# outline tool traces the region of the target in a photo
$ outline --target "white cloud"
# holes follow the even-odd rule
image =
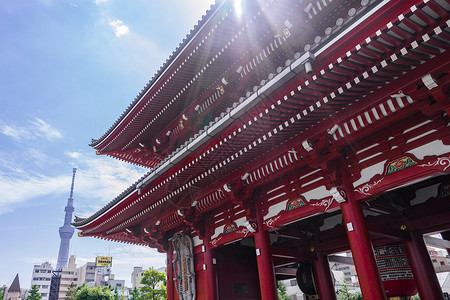
[[[35,139],[41,137],[51,142],[57,139],[62,139],[63,137],[62,133],[58,130],[46,122],[39,118],[35,118],[34,120],[30,121],[30,124],[25,126],[18,126],[14,124],[6,124],[4,121],[0,122],[0,133],[10,137],[17,141],[22,141],[31,139]]]
[[[0,128],[0,132],[5,135],[11,137],[16,141],[20,141],[24,139],[30,138],[31,136],[30,132],[24,128],[13,125],[10,125],[2,124]]]
[[[109,23],[110,27],[112,27],[115,33],[116,37],[120,37],[126,35],[130,33],[129,28],[128,26],[124,24],[122,20],[117,19],[113,21],[110,21]]]
[[[95,2],[97,5],[102,3],[106,3],[110,1],[108,0],[95,0]]]
[[[80,152],[67,152],[66,155],[72,159],[72,165],[77,168],[74,197],[76,202],[76,215],[82,217],[86,217],[92,214],[101,208],[106,204],[112,200],[145,174],[146,170],[112,158],[104,156],[97,156],[93,154],[84,154]]]
[[[74,159],[80,158],[82,154],[78,152],[66,152],[66,155],[71,158]]]
[[[32,123],[36,128],[39,132],[41,136],[45,137],[46,139],[50,141],[54,141],[56,139],[62,139],[63,137],[62,133],[52,126],[41,119],[36,117],[34,122],[33,120]]]
[[[88,217],[113,199],[145,174],[144,170],[129,164],[107,157],[77,152],[66,152],[66,156],[71,160],[72,166],[78,168],[76,175],[74,195],[76,215]],[[72,174],[71,169],[67,168],[65,174],[47,175],[27,171],[26,167],[8,160],[0,158],[0,215],[9,213],[24,205],[41,205],[37,199],[42,198],[48,199],[67,196],[69,192]],[[37,151],[29,150],[27,155],[31,155],[33,159],[49,161],[46,155]]]
[[[0,215],[11,212],[16,208],[33,199],[45,196],[50,196],[61,195],[61,193],[67,191],[68,181],[70,178],[61,175],[52,177],[41,175],[33,175],[25,173],[13,174],[9,172],[0,172],[0,188],[2,195],[0,198]],[[33,203],[37,205],[39,203]]]

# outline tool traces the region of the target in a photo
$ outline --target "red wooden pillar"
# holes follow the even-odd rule
[[[206,281],[207,299],[214,300],[218,298],[217,293],[217,277],[214,262],[214,255],[213,250],[210,245],[210,237],[209,222],[205,222],[206,229],[205,230],[205,236],[203,240],[205,249],[204,256],[204,263],[206,266]]]
[[[174,300],[174,290],[173,271],[173,266],[172,262],[173,258],[173,248],[171,243],[169,241],[169,250],[167,253],[167,300]]]
[[[405,244],[410,264],[418,290],[421,300],[443,300],[443,293],[430,258],[428,251],[423,239],[422,235],[414,231],[410,233],[411,237],[411,241],[407,241]]]
[[[328,260],[327,255],[321,253],[317,253],[317,258],[314,262],[314,268],[318,287],[319,293],[319,299],[330,300],[337,300],[335,291]]]
[[[372,246],[366,224],[364,218],[363,210],[359,202],[354,199],[353,192],[353,184],[347,168],[345,165],[341,167],[342,173],[342,177],[346,198],[340,205],[352,254],[356,269],[360,286],[364,300],[379,300],[386,299],[384,288],[378,270]]]
[[[254,235],[255,245],[257,257],[257,262],[259,279],[261,295],[261,300],[278,300],[277,291],[275,279],[275,275],[270,247],[270,241],[268,232],[263,230],[263,217],[260,210],[257,206],[256,213],[257,231]]]

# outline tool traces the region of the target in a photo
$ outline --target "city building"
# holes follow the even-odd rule
[[[78,273],[79,277],[78,281],[80,285],[84,283],[89,286],[91,287],[95,286],[96,274],[96,269],[95,262],[88,262],[82,266],[78,268]]]
[[[340,281],[344,281],[348,284],[355,286],[359,285],[358,284],[358,280],[355,266],[352,257],[351,253],[352,252],[348,251],[344,253],[340,253],[340,256],[333,256],[331,259],[329,256],[330,268],[331,271],[338,271],[342,272],[342,278],[335,278],[335,280]]]
[[[95,285],[98,286],[107,286],[107,282],[108,282],[112,274],[111,271],[111,267],[96,266],[96,270]]]
[[[50,263],[46,262],[40,265],[34,265],[31,286],[36,285],[39,289],[39,293],[43,296],[42,300],[47,300],[49,297],[52,276],[53,278],[56,273],[59,278],[56,294],[60,300],[64,299],[68,290],[72,285],[74,289],[81,284],[85,284],[91,287],[98,286],[108,286],[122,290],[125,288],[125,280],[115,280],[114,276],[111,272],[111,258],[107,257],[109,260],[108,266],[97,266],[97,262],[89,262],[78,268],[76,262],[76,257],[72,255],[68,261],[68,265],[60,270],[54,272]]]
[[[71,286],[75,288],[80,284],[78,278],[78,270],[76,264],[76,259],[74,255],[71,255],[69,259],[67,267],[63,267],[61,270],[60,275],[60,282],[58,294],[58,299],[60,300],[64,300],[66,296],[66,294]]]
[[[115,279],[115,275],[110,273],[109,278],[106,282],[106,286],[108,286],[112,289],[116,289],[119,291],[121,291],[125,289],[125,280],[119,280]]]
[[[143,275],[143,269],[144,268],[135,266],[133,269],[133,271],[131,274],[131,286],[133,290],[135,287],[139,289],[140,288],[144,285],[140,283]]]
[[[24,299],[24,292],[20,287],[19,277],[17,273],[11,285],[4,290],[4,299],[7,300],[20,300]]]
[[[42,300],[48,300],[50,291],[50,287],[52,275],[53,268],[49,262],[45,262],[39,265],[34,265],[32,273],[31,284],[31,288],[34,284],[35,285],[37,286],[42,297]]]
[[[447,251],[439,250],[434,249],[429,247],[428,249],[434,269],[435,269],[436,273],[445,272],[450,272],[450,259]]]
[[[254,299],[273,300],[277,298],[277,281],[296,278],[302,292],[316,298],[336,300],[336,291],[328,262],[337,254],[350,250],[364,300],[381,300],[393,297],[409,297],[418,292],[422,300],[443,300],[443,293],[426,246],[450,248],[450,70],[450,6],[448,0],[323,0],[319,1],[269,0],[247,1],[217,0],[126,109],[101,137],[90,142],[97,153],[147,168],[149,172],[103,207],[86,218],[75,218],[74,225],[82,236],[152,247],[167,255],[167,299]],[[428,236],[440,232],[443,239]]]

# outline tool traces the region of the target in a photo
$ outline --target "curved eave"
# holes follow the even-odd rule
[[[72,225],[81,230],[85,227],[90,225],[100,217],[112,211],[116,207],[131,196],[136,191],[136,187],[138,183],[142,181],[147,175],[146,175],[133,184],[112,200],[102,208],[90,216],[86,218],[82,218],[77,216],[76,215],[73,223],[72,221]]]
[[[188,48],[195,39],[195,38],[202,28],[214,15],[225,1],[216,1],[210,8],[198,23],[183,40],[156,73],[153,77],[135,98],[133,101],[113,124],[100,138],[91,140],[90,146],[97,150],[99,150],[106,141],[112,136],[117,135],[126,123],[129,123],[137,109],[142,106],[146,96],[151,90],[166,73],[187,47]]]
[[[235,70],[240,66],[238,64],[232,71],[230,66],[240,61],[232,60],[242,56],[241,49],[247,49],[251,44],[245,36],[246,28],[251,25],[251,30],[262,34],[263,29],[273,39],[270,28],[271,22],[267,22],[262,27],[254,20],[256,16],[261,19],[261,10],[257,4],[258,10],[252,7],[243,21],[235,22],[235,18],[230,0],[227,5],[217,7],[208,20],[208,24],[204,24],[191,46],[186,46],[180,54],[180,58],[173,62],[176,66],[159,77],[154,88],[145,95],[145,99],[139,101],[129,113],[131,117],[117,125],[113,131],[101,141],[91,144],[96,149],[98,154],[105,154],[147,167],[153,167],[134,159],[130,159],[130,152],[144,150],[148,153],[154,151],[155,141],[158,134],[166,133],[174,129],[172,125],[180,121],[185,112],[190,114],[197,105],[196,101],[202,101],[201,93],[210,93],[218,87],[217,83],[221,81],[223,72],[236,74]],[[172,143],[178,145],[186,141],[186,137],[184,136],[178,140],[172,140]],[[161,157],[165,158],[174,149],[170,147],[170,151],[165,151]],[[212,114],[212,119],[221,113],[218,108]],[[286,0],[280,7],[285,6],[292,7]],[[255,76],[255,81],[262,77]],[[265,6],[270,5],[268,0]],[[276,2],[270,2],[273,6]],[[168,120],[174,120],[171,124]],[[212,113],[208,110],[208,114]]]
[[[128,201],[127,197],[138,194],[137,190],[144,187],[148,190],[156,185],[154,180],[161,177],[183,159],[187,157],[188,153],[206,144],[209,140],[208,136],[219,136],[223,133],[223,129],[230,125],[227,120],[234,121],[229,119],[232,116],[238,118],[244,114],[250,108],[257,104],[260,99],[259,94],[263,95],[270,92],[269,87],[277,88],[276,82],[284,82],[282,79],[286,76],[302,62],[300,61],[295,61],[286,69],[286,73],[279,74],[256,92],[242,102],[233,110],[226,114],[209,128],[207,128],[195,138],[191,140],[172,156],[159,165],[154,171],[150,172],[133,185],[125,192],[111,202],[103,209],[87,219],[81,220],[73,225],[82,230],[89,227],[101,217],[103,217],[110,213],[122,202]],[[314,112],[304,112],[303,120],[312,118],[312,124],[316,123],[315,118],[323,120],[330,108],[334,111],[341,109],[344,104],[346,106],[351,104],[350,95],[359,91],[358,83],[366,80],[366,75],[355,77],[354,82],[348,88],[345,82],[342,82],[340,88],[316,103],[314,107]],[[333,73],[332,68],[339,68],[340,62],[347,63],[348,57],[344,56],[338,56],[335,62],[333,59],[331,67],[326,68],[326,64],[322,62],[323,73]],[[403,50],[394,55],[399,57],[404,56],[408,59],[409,54],[408,49],[412,47],[414,49],[422,45],[410,43],[413,46],[408,46],[404,55]],[[317,49],[316,53],[325,53],[330,44],[327,44],[323,47]],[[441,31],[444,30],[444,34],[448,34],[448,24],[444,27],[439,27]],[[384,67],[382,62],[380,65],[375,65],[381,70],[373,73],[380,73]],[[356,46],[356,50],[351,50],[355,53],[359,52],[358,47],[361,48],[362,44]],[[288,99],[296,95],[287,94],[284,99]],[[433,29],[432,27],[426,35],[433,35]],[[316,79],[309,81],[309,85],[314,85]],[[420,69],[421,62],[416,64],[419,66],[415,70]],[[427,42],[419,39],[418,42],[423,43]],[[320,75],[316,73],[316,77],[320,80]],[[136,197],[129,198],[132,202]],[[372,92],[378,90],[375,86]],[[415,55],[416,50],[410,55]],[[280,101],[280,107],[284,105]],[[300,87],[306,88],[303,84]],[[379,35],[372,37],[375,39]],[[398,75],[393,75],[394,79]],[[329,122],[324,122],[331,126]],[[435,33],[439,31],[435,29]],[[280,94],[280,99],[283,99]],[[370,40],[366,42],[369,44]]]
[[[219,136],[225,128],[226,128],[278,88],[291,79],[304,68],[304,62],[312,57],[310,52],[306,52],[300,57],[292,58],[287,67],[283,67],[281,72],[272,78],[267,78],[264,85],[254,87],[255,92],[250,95],[246,98],[242,98],[232,106],[235,107],[227,113],[223,113],[221,117],[217,119],[203,130],[187,141],[151,171],[149,172],[134,184],[100,210],[89,217],[81,220],[72,224],[78,229],[83,230],[99,226],[100,219],[105,219],[114,214],[118,206],[123,205],[125,201],[133,202],[138,196],[137,190],[144,186],[150,185],[163,174],[167,172],[178,163],[189,155],[194,150],[208,143],[213,136]],[[324,45],[321,42],[322,46],[314,45],[321,53],[333,45],[330,43]],[[384,5],[385,3],[371,10],[371,12],[365,18],[374,13],[379,7]],[[343,28],[348,27],[346,23]]]

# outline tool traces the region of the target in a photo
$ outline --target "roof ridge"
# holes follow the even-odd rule
[[[191,39],[198,31],[206,20],[208,16],[212,15],[215,10],[219,7],[219,2],[223,2],[225,0],[219,1],[214,2],[210,7],[196,24],[179,44],[178,46],[166,60],[165,62],[154,75],[145,86],[134,99],[131,103],[124,111],[119,117],[101,137],[97,139],[91,139],[89,146],[94,147],[104,140],[119,124],[125,117],[136,105],[149,90],[153,84],[157,81],[167,68],[170,64],[187,44]]]

